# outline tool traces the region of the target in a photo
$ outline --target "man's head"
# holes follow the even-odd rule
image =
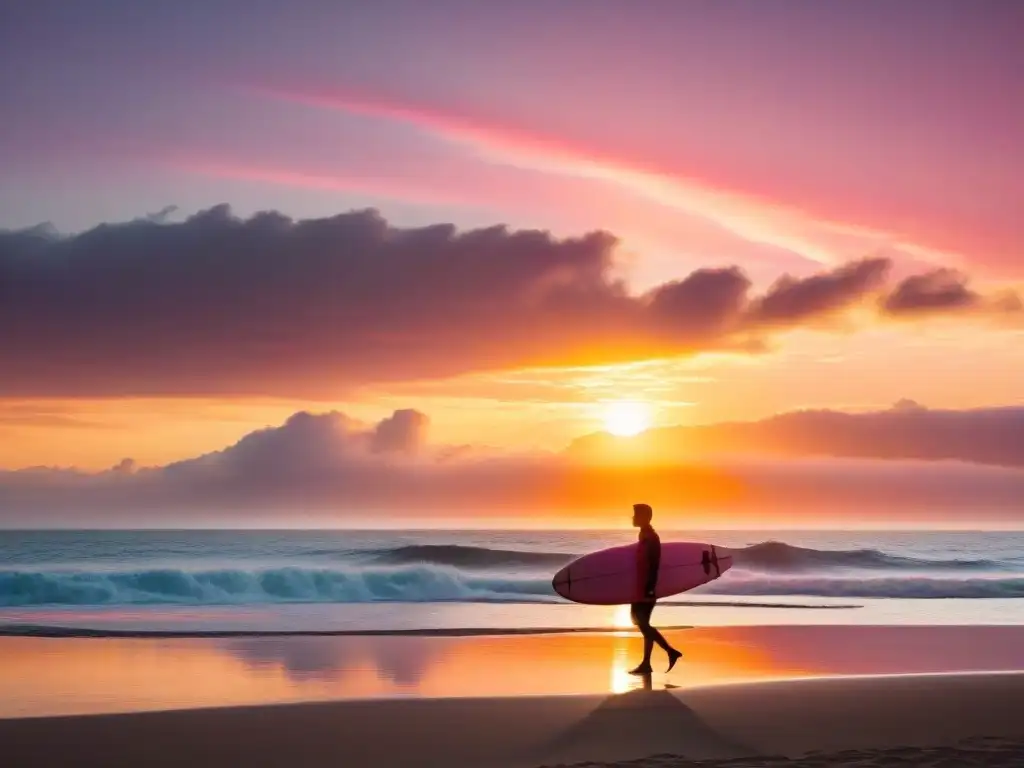
[[[633,516],[632,523],[634,527],[643,527],[650,524],[652,519],[653,513],[651,506],[643,503],[638,503],[633,505]]]

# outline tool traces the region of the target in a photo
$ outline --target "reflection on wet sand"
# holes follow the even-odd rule
[[[862,627],[745,627],[690,630],[668,633],[686,656],[669,676],[661,672],[664,659],[655,655],[655,674],[648,680],[627,674],[642,654],[641,639],[632,632],[580,635],[453,637],[367,636],[325,637],[254,637],[180,640],[0,638],[0,717],[216,706],[346,698],[372,698],[401,696],[474,697],[613,692],[619,694],[646,689],[684,688],[754,680],[824,675],[1024,669],[1024,629],[1013,627],[964,628]]]

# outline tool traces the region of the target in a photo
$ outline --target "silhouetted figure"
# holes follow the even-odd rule
[[[639,528],[637,555],[637,583],[642,595],[641,601],[631,603],[631,618],[644,637],[644,653],[642,663],[629,673],[636,675],[650,675],[652,671],[651,658],[654,644],[656,643],[667,653],[669,661],[667,671],[672,669],[682,654],[668,643],[659,631],[651,626],[650,619],[656,603],[655,594],[659,569],[661,549],[660,538],[651,524],[653,513],[652,508],[646,504],[634,504],[632,525]]]

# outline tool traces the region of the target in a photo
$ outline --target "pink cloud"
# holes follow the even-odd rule
[[[818,266],[803,254],[783,245],[755,242],[706,217],[680,209],[667,201],[640,196],[617,184],[574,175],[552,174],[548,168],[491,161],[487,156],[466,152],[466,141],[452,144],[449,134],[426,132],[417,137],[415,123],[402,123],[407,134],[392,135],[389,142],[368,153],[356,149],[358,136],[379,132],[380,125],[361,119],[370,115],[392,120],[388,113],[368,108],[343,116],[337,150],[328,143],[330,132],[318,123],[308,143],[266,141],[262,144],[250,136],[246,144],[232,146],[215,141],[195,142],[181,149],[154,153],[154,161],[176,171],[216,178],[261,182],[327,192],[336,191],[398,200],[420,205],[489,213],[487,219],[499,217],[523,225],[547,228],[566,234],[593,229],[595,224],[614,231],[643,257],[632,269],[642,285],[653,285],[683,267],[713,264],[742,264],[757,282],[773,279],[780,269],[803,273]],[[461,126],[452,130],[483,148],[486,135]],[[864,248],[849,248],[850,257],[861,256]]]
[[[939,169],[917,167],[902,178],[872,177],[846,162],[847,183],[834,179],[819,180],[799,171],[774,167],[739,169],[727,156],[728,150],[684,159],[655,147],[618,146],[552,133],[487,117],[469,108],[453,109],[339,88],[257,88],[274,98],[405,123],[434,136],[469,147],[482,158],[616,186],[649,202],[706,217],[748,240],[794,250],[815,261],[830,263],[850,257],[850,239],[862,253],[869,245],[905,251],[906,256],[954,266],[969,261],[998,274],[1020,273],[1019,254],[1024,244],[1008,205],[1004,180],[992,179],[993,197],[984,204],[970,197],[977,185],[958,185],[955,175],[944,179]],[[809,159],[819,150],[807,148]],[[830,166],[823,156],[821,168]]]
[[[257,181],[304,188],[353,193],[398,199],[415,203],[434,205],[445,204],[467,207],[479,204],[479,199],[449,186],[440,187],[407,179],[384,178],[370,174],[346,174],[343,170],[317,173],[292,168],[198,159],[193,160],[181,159],[171,163],[174,169],[213,177]]]

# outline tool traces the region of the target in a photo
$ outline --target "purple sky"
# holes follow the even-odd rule
[[[411,120],[309,107],[269,96],[264,87],[291,93],[334,93],[430,111],[443,117],[575,149],[581,154],[667,174],[844,225],[891,234],[923,248],[958,254],[985,273],[1020,275],[1022,233],[1016,206],[1024,196],[1024,5],[1000,0],[786,3],[736,2],[393,2],[179,2],[141,7],[135,2],[9,2],[0,45],[0,98],[6,121],[0,140],[0,225],[21,226],[47,221],[72,229],[139,216],[173,203],[188,211],[227,201],[244,213],[271,206],[297,216],[374,203],[409,224],[441,219],[470,224],[497,219],[583,229],[591,212],[551,209],[560,196],[580,193],[564,180],[517,168],[515,162],[490,163]],[[345,179],[333,188],[279,180],[285,172]],[[723,249],[759,261],[749,243]],[[552,198],[533,204],[543,186]]]

